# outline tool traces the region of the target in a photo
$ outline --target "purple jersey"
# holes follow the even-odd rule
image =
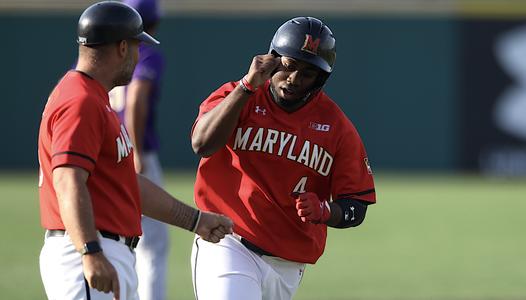
[[[143,151],[155,151],[159,150],[159,138],[156,129],[157,107],[159,101],[160,95],[161,76],[163,71],[164,60],[162,55],[158,48],[141,43],[139,50],[139,61],[136,67],[133,75],[133,79],[149,80],[152,84],[148,102],[148,112],[143,147]]]
[[[145,152],[159,150],[159,138],[156,129],[157,107],[159,101],[160,95],[161,76],[163,71],[164,61],[163,55],[157,48],[147,45],[141,43],[139,47],[139,60],[134,71],[133,79],[147,80],[151,82],[151,90],[148,99],[148,112],[146,122],[144,139],[142,147]],[[112,104],[112,108],[117,112],[120,119],[124,122],[124,112],[126,108],[124,101],[125,92],[121,93],[117,87],[110,92],[110,96]]]

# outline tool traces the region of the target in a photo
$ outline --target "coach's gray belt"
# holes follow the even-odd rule
[[[141,238],[137,236],[131,237],[126,237],[113,233],[106,231],[99,231],[102,237],[114,240],[122,243],[129,247],[131,249],[132,249],[136,248],[138,243],[140,239]],[[46,233],[46,237],[63,237],[65,234],[65,230],[47,230]]]
[[[246,248],[259,255],[260,256],[276,256],[271,253],[267,251],[262,249],[249,241],[246,239],[234,233],[233,236],[239,240]]]

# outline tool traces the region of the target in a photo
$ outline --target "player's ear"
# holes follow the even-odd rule
[[[118,42],[118,53],[121,58],[126,56],[127,52],[128,50],[129,52],[128,45],[128,41],[126,40],[122,40]]]

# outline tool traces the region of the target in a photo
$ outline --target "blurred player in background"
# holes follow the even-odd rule
[[[158,48],[141,42],[139,46],[139,60],[135,69],[132,80],[128,86],[115,88],[110,93],[110,100],[114,109],[125,124],[135,148],[134,157],[135,170],[158,185],[163,187],[163,174],[158,155],[159,147],[159,137],[156,130],[157,110],[161,89],[161,82],[164,66],[164,57]],[[139,295],[142,300],[164,300],[166,296],[166,278],[169,247],[169,238],[166,224],[159,222],[143,215],[142,222],[143,234],[136,250],[137,258],[136,267],[139,279]],[[155,34],[159,24],[161,14],[158,0],[123,0],[123,2],[137,10],[143,19],[145,33]]]
[[[269,54],[254,56],[247,75],[238,82],[229,82],[217,89],[202,103],[192,131],[192,147],[202,158],[198,168],[195,189],[195,201],[200,209],[225,214],[234,220],[234,234],[226,237],[219,244],[212,244],[196,236],[192,256],[194,291],[199,300],[267,300],[291,299],[298,287],[307,263],[314,264],[323,253],[326,241],[327,227],[346,228],[358,226],[364,219],[368,205],[376,202],[372,173],[363,143],[354,126],[340,109],[321,89],[332,72],[336,56],[335,39],[330,29],[318,19],[310,17],[299,17],[288,21],[279,28],[272,39]],[[360,270],[348,270],[358,276]]]
[[[232,222],[226,217],[199,211],[174,198],[161,188],[134,171],[134,151],[126,130],[109,104],[108,91],[117,86],[129,84],[139,57],[139,43],[144,42],[154,44],[160,43],[143,30],[142,18],[134,9],[122,3],[113,1],[103,1],[90,6],[81,15],[78,24],[78,62],[75,69],[67,72],[52,91],[45,106],[40,125],[38,143],[40,212],[42,225],[46,230],[44,243],[40,255],[40,272],[48,299],[72,300],[83,299],[102,300],[117,299],[138,300],[138,281],[135,266],[135,248],[141,234],[141,214],[197,233],[212,242],[217,242],[231,231]]]

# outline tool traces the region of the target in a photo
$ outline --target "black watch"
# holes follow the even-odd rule
[[[92,241],[85,243],[82,249],[79,250],[79,253],[82,255],[92,254],[97,253],[102,251],[102,249],[99,242],[97,241]]]

